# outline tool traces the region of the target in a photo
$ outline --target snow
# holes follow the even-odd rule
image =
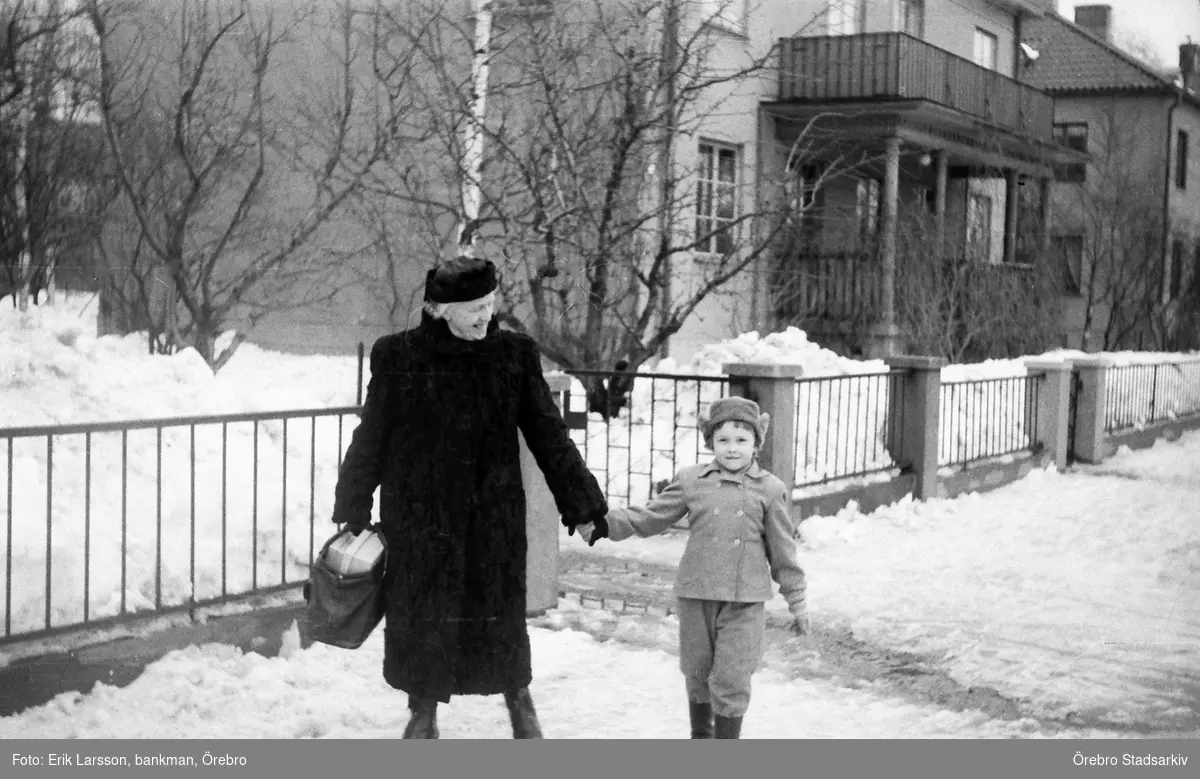
[[[1200,710],[1194,691],[1200,672],[1200,530],[1195,507],[1200,486],[1200,433],[1067,472],[1038,471],[1000,490],[948,500],[903,501],[865,515],[852,505],[834,516],[808,518],[802,525],[801,561],[810,576],[810,607],[816,624],[844,628],[879,646],[931,654],[963,685],[987,685],[1021,701],[1037,716],[1058,719],[1072,712],[1110,723],[1197,728]],[[324,536],[336,474],[337,423],[318,424],[315,462],[308,422],[288,426],[288,490],[283,490],[283,429],[278,423],[229,425],[224,545],[221,539],[221,493],[209,486],[221,474],[220,428],[196,428],[198,471],[194,532],[187,427],[166,430],[163,448],[163,579],[155,581],[157,442],[152,430],[128,434],[127,581],[121,581],[120,435],[95,433],[91,446],[91,516],[82,517],[86,448],[81,435],[54,439],[52,615],[55,622],[82,616],[83,556],[89,554],[89,604],[92,617],[128,609],[220,592],[220,549],[227,549],[227,587],[303,577],[311,549],[310,517]],[[166,655],[128,688],[97,687],[0,720],[0,737],[394,737],[406,720],[405,700],[380,680],[380,633],[354,653],[318,645],[302,651],[293,636],[282,656],[270,659],[220,646],[194,647]],[[293,357],[245,346],[215,378],[193,354],[150,357],[141,339],[95,337],[93,300],[77,298],[23,315],[0,310],[0,427],[352,404],[355,390],[355,358]],[[565,601],[531,626],[535,700],[549,738],[685,736],[686,712],[672,617],[616,615]],[[1010,722],[903,701],[880,687],[817,674],[822,660],[802,645],[776,638],[755,681],[746,737],[1038,737],[1059,734],[1031,719]],[[638,381],[631,415],[589,428],[589,463],[613,462],[616,444],[636,451],[655,436],[655,480],[707,454],[696,437],[695,422],[719,385]],[[13,630],[36,629],[43,618],[46,530],[45,438],[14,441],[14,479],[0,485],[0,526],[13,528]],[[795,330],[760,338],[753,333],[699,352],[691,365],[658,364],[659,373],[706,373],[728,357],[801,363],[810,375],[838,375],[863,386],[881,365],[836,359]],[[510,731],[499,697],[455,699],[440,716],[444,738],[506,738]],[[563,551],[612,555],[674,565],[682,554],[682,533],[587,547],[576,537],[562,536]],[[943,368],[958,380],[1022,376],[1022,360]],[[80,544],[86,520],[94,542],[88,551]],[[787,610],[778,596],[768,607],[778,617]],[[190,572],[192,532],[196,539],[196,573]],[[343,419],[343,445],[357,422]],[[681,410],[658,396],[669,387]],[[258,480],[249,451],[258,440]],[[11,516],[2,496],[15,490]],[[15,653],[0,646],[0,666]],[[1070,737],[1112,733],[1071,730]],[[1147,358],[1115,354],[1128,364]]]

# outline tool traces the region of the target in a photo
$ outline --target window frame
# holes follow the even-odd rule
[[[1177,238],[1172,241],[1169,262],[1168,299],[1173,301],[1179,299],[1183,293],[1184,253],[1184,239]]]
[[[982,235],[982,253],[972,259],[979,262],[991,263],[992,235],[993,228],[992,219],[995,203],[991,195],[983,192],[968,192],[967,201],[966,226],[966,247],[968,252],[976,252],[978,247],[978,240],[975,235]],[[977,233],[976,215],[983,215],[983,220],[982,230]],[[983,207],[976,207],[976,203],[982,203]]]
[[[1087,153],[1090,142],[1090,129],[1087,121],[1054,122],[1052,129],[1052,140],[1059,145],[1078,151]],[[1054,165],[1056,182],[1067,183],[1083,183],[1087,181],[1087,162],[1059,164]],[[1071,130],[1082,128],[1082,143],[1072,143]]]
[[[976,26],[974,36],[974,47],[972,61],[977,65],[986,69],[998,72],[999,60],[999,35],[984,28]],[[990,43],[990,55],[991,63],[990,65],[980,61],[980,41],[986,41]]]
[[[1175,184],[1177,189],[1183,190],[1187,190],[1187,181],[1189,146],[1190,140],[1189,133],[1183,129],[1179,129],[1176,136],[1175,171]]]
[[[702,22],[706,26],[745,36],[746,32],[747,0],[698,0],[697,4]]]
[[[702,138],[697,144],[696,189],[695,215],[693,240],[696,254],[708,256],[726,256],[734,252],[739,230],[737,224],[742,214],[741,191],[743,180],[743,150],[741,146]],[[722,190],[731,193],[733,204],[733,216],[726,217],[718,215],[719,194]],[[733,181],[722,181],[720,161],[722,153],[732,154],[733,164]],[[732,225],[732,229],[720,230],[720,223]],[[721,241],[729,241],[727,248],[721,249]]]
[[[1063,295],[1073,297],[1082,297],[1083,283],[1083,265],[1084,235],[1079,232],[1051,234],[1051,256],[1056,257],[1060,267],[1060,271],[1063,284]],[[1074,258],[1068,253],[1068,243],[1077,244],[1077,251]],[[1077,260],[1077,267],[1072,267],[1072,259]]]
[[[897,29],[919,39],[924,39],[925,33],[925,15],[926,5],[925,0],[897,0],[896,7],[896,25]],[[915,19],[916,32],[910,29]]]
[[[858,35],[864,33],[866,20],[867,0],[830,0],[826,8],[826,35],[833,36],[839,36]]]

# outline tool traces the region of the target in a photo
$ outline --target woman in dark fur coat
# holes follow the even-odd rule
[[[606,500],[572,440],[543,375],[537,344],[526,335],[500,330],[494,315],[496,268],[490,261],[461,257],[428,271],[425,290],[426,305],[419,327],[378,339],[370,354],[371,376],[361,420],[350,442],[338,479],[333,520],[357,531],[369,524],[374,490],[380,486],[380,520],[389,555],[383,676],[392,687],[408,693],[411,715],[404,738],[437,738],[436,705],[455,695],[503,694],[516,738],[540,738],[542,734],[530,696],[531,660],[526,621],[526,506],[520,464],[518,429],[522,432],[550,488],[565,526],[570,528],[593,521],[604,528]]]

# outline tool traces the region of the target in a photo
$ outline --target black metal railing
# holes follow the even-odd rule
[[[357,423],[358,406],[321,409],[0,429],[5,516],[3,627],[0,642],[42,636],[73,628],[116,622],[136,613],[188,610],[251,594],[275,592],[301,583],[326,532],[316,524],[328,522],[346,436]]]
[[[1052,139],[1055,103],[1049,94],[900,31],[852,35],[791,37],[780,40],[780,101],[803,101],[870,100],[874,99],[925,100],[950,108],[1005,130],[1027,134],[1045,142]]]
[[[1109,367],[1106,372],[1104,430],[1110,433],[1200,413],[1200,358],[1186,361]]]
[[[812,486],[889,471],[898,467],[889,444],[896,441],[903,427],[903,394],[905,373],[900,370],[879,373],[799,379],[796,383],[796,424],[797,430],[795,482],[797,486]]]
[[[1036,451],[1039,447],[1037,434],[1038,402],[1044,374],[1032,373],[1026,376],[1010,377],[943,383],[941,387],[939,427],[939,467],[966,466],[980,460]]]
[[[706,450],[700,430],[700,421],[714,400],[729,395],[729,378],[725,376],[576,370],[566,372],[586,387],[617,377],[628,389],[625,406],[607,417],[594,407],[589,409],[588,398],[577,391],[564,393],[564,414],[574,429],[573,436],[589,468],[597,477],[612,506],[645,503],[682,468],[705,461]]]

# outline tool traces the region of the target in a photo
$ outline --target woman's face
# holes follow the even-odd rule
[[[444,304],[442,316],[452,334],[464,340],[479,340],[486,337],[488,326],[495,312],[495,292],[473,301]]]

